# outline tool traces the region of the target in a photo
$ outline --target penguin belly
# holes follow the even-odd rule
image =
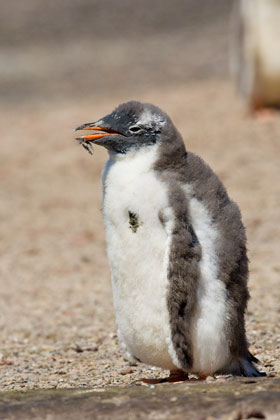
[[[159,219],[158,214],[160,209],[168,207],[167,191],[152,171],[145,170],[145,158],[141,157],[138,162],[126,160],[108,163],[103,175],[104,189],[103,212],[106,229],[107,249],[112,278],[114,306],[120,342],[128,354],[144,363],[168,369],[176,369],[170,353],[171,342],[170,335],[169,318],[167,306],[167,271],[168,239],[167,234]]]

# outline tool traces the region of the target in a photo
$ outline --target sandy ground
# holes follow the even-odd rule
[[[6,139],[1,144],[1,199],[0,203],[1,227],[0,245],[1,253],[1,327],[0,390],[58,387],[97,387],[127,383],[142,377],[164,376],[165,372],[142,365],[132,366],[123,358],[116,337],[110,283],[101,213],[101,193],[100,174],[106,159],[106,152],[95,147],[95,154],[91,156],[75,143],[71,129],[82,122],[98,119],[120,102],[119,97],[112,97],[110,101],[100,99],[97,104],[90,100],[77,103],[64,102],[52,107],[26,107],[21,110],[7,106],[1,109],[1,126],[6,128]],[[184,137],[187,148],[203,157],[223,180],[232,198],[239,203],[247,230],[251,264],[250,289],[252,298],[248,307],[247,328],[252,351],[261,361],[261,366],[271,376],[280,374],[279,287],[279,222],[280,188],[279,183],[280,117],[265,122],[245,117],[228,81],[209,81],[156,90],[138,96],[139,100],[150,101],[163,107],[172,117]]]
[[[0,290],[0,390],[25,390],[37,388],[99,387],[129,383],[142,377],[165,376],[166,372],[141,365],[132,366],[123,358],[116,336],[104,232],[101,214],[101,172],[106,159],[106,151],[96,148],[92,157],[74,141],[72,128],[82,123],[100,118],[121,102],[131,99],[152,102],[168,112],[183,135],[188,149],[202,156],[223,180],[231,197],[239,203],[247,229],[249,254],[251,262],[250,286],[251,296],[247,317],[247,327],[251,350],[261,360],[261,367],[271,376],[280,374],[279,286],[280,188],[279,180],[280,124],[279,114],[269,121],[261,121],[247,117],[233,90],[233,85],[226,75],[228,14],[232,1],[212,0],[201,3],[196,0],[155,1],[151,10],[149,1],[137,2],[138,10],[128,1],[71,0],[71,8],[60,1],[27,0],[6,3],[1,11],[0,24],[0,126],[2,130],[0,158]]]

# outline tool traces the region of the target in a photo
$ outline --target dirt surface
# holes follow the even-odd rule
[[[226,76],[226,21],[230,3],[223,7],[218,1],[220,15],[211,9],[193,9],[193,25],[164,26],[169,30],[163,35],[164,24],[155,25],[156,30],[127,39],[126,33],[117,30],[107,37],[95,37],[91,58],[95,51],[103,52],[103,61],[89,67],[85,60],[84,73],[80,71],[91,41],[88,33],[82,33],[81,38],[56,36],[51,38],[52,42],[38,30],[37,37],[29,33],[31,26],[23,23],[25,38],[9,36],[2,37],[4,59],[0,74],[1,101],[0,106],[1,145],[0,166],[0,256],[0,308],[0,391],[73,388],[100,388],[124,386],[142,377],[163,377],[167,372],[142,365],[131,365],[123,358],[116,336],[110,282],[101,212],[101,188],[100,175],[106,159],[106,151],[96,148],[93,157],[86,153],[73,139],[72,128],[82,123],[100,118],[121,102],[131,99],[152,102],[167,111],[183,135],[187,148],[203,157],[223,180],[231,197],[239,204],[247,230],[250,265],[250,290],[252,298],[248,307],[247,327],[251,350],[261,361],[260,367],[272,377],[280,374],[279,242],[280,230],[279,138],[280,126],[279,114],[263,120],[248,117],[235,95],[232,83]],[[35,1],[24,2],[36,9]],[[151,24],[143,17],[146,29]],[[54,18],[58,12],[52,4]],[[144,54],[144,44],[148,50],[148,55]],[[160,54],[166,48],[167,54]]]
[[[222,378],[217,382],[209,384],[205,382],[199,383],[165,384],[146,387],[136,386],[89,390],[81,390],[31,391],[24,393],[16,393],[10,392],[0,395],[0,413],[1,419],[10,420],[22,420],[33,418],[40,420],[73,420],[78,418],[89,419],[125,419],[132,420],[136,419],[211,420],[217,419],[224,420],[239,420],[251,418],[255,419],[278,420],[280,409],[280,378],[268,379],[264,378],[252,379],[232,379],[228,381]]]

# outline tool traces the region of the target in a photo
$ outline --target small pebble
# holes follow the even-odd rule
[[[120,371],[121,376],[122,375],[125,375],[133,373],[133,369],[129,368],[125,369],[124,369]]]

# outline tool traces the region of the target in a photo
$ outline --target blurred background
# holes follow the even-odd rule
[[[113,94],[134,97],[145,90],[166,85],[178,85],[186,83],[192,79],[204,79],[208,77],[224,77],[228,74],[227,53],[229,13],[234,0],[210,0],[206,1],[186,0],[162,1],[130,0],[51,0],[47,2],[43,0],[16,0],[1,4],[0,27],[1,57],[0,77],[1,99],[7,101],[54,101],[63,99],[78,100],[87,96],[95,100],[98,96],[107,97]]]
[[[0,24],[0,116],[1,138],[0,161],[0,371],[0,389],[26,389],[56,387],[87,387],[126,383],[138,377],[162,375],[162,371],[140,366],[128,368],[117,343],[111,295],[110,276],[106,256],[105,238],[101,213],[101,170],[107,158],[106,151],[96,147],[92,157],[74,140],[73,127],[101,118],[122,102],[132,99],[155,103],[169,114],[184,137],[187,148],[205,159],[225,183],[230,195],[240,206],[247,229],[249,254],[251,262],[250,289],[252,297],[247,316],[248,334],[252,352],[261,360],[263,367],[271,376],[280,372],[279,251],[280,220],[279,145],[280,122],[278,116],[264,121],[248,117],[236,95],[234,83],[229,77],[230,16],[234,0],[90,0],[14,0],[1,3]]]

